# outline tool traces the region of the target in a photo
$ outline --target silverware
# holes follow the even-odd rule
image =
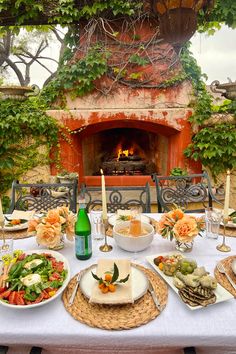
[[[156,294],[152,285],[150,281],[149,280],[149,285],[148,290],[152,296],[154,302],[157,308],[160,312],[162,311],[162,307]]]
[[[74,287],[73,291],[69,300],[69,305],[70,307],[73,303],[75,298],[75,296],[77,292],[80,281],[82,274],[82,272],[81,272],[77,275],[76,282],[76,283]]]
[[[222,263],[220,262],[217,263],[217,268],[220,273],[225,274],[228,280],[234,289],[236,290],[236,285],[232,279],[226,271]]]

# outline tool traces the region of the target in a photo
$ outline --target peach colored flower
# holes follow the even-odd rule
[[[66,236],[68,240],[72,241],[74,237],[75,233],[74,231],[75,221],[75,214],[74,216],[71,212],[70,214],[68,214],[67,222],[65,230]]]
[[[195,218],[196,217],[185,215],[183,218],[177,221],[173,228],[174,237],[179,241],[182,242],[187,242],[192,241],[193,238],[198,235],[199,231],[197,222]]]
[[[29,220],[28,224],[28,228],[27,233],[36,233],[36,228],[38,225],[40,221],[40,219],[31,219],[33,220]]]
[[[36,236],[36,240],[38,243],[38,244],[49,247],[55,247],[60,243],[61,231],[61,227],[58,223],[58,225],[53,225],[49,223],[43,224],[44,223],[40,223],[37,227],[36,229],[37,233]]]
[[[157,224],[157,232],[160,234],[162,234],[165,229],[169,226],[173,227],[174,226],[174,222],[170,220],[169,216],[167,215],[169,214],[163,214],[161,218]]]
[[[45,223],[48,223],[52,225],[59,224],[62,222],[61,217],[59,213],[59,209],[52,209],[54,210],[49,210],[47,213],[47,214],[43,219]]]
[[[184,216],[184,212],[180,209],[176,208],[178,209],[175,209],[167,213],[168,216],[175,221],[177,221],[183,218]]]

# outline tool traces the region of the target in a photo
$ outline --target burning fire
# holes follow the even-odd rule
[[[123,156],[127,156],[127,157],[132,155],[134,154],[134,150],[131,146],[131,148],[126,150],[122,150],[122,148],[119,148],[118,150],[118,154],[117,159],[118,161],[121,155]]]

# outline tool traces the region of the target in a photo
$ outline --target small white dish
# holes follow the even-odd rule
[[[108,223],[112,226],[113,226],[118,223],[123,222],[124,222],[124,220],[118,219],[118,215],[117,214],[113,214],[109,217],[108,218]],[[147,216],[142,214],[141,217],[141,222],[150,223],[150,218]]]
[[[236,275],[236,260],[235,258],[232,262],[231,267],[234,274]]]
[[[139,269],[134,266],[131,265],[131,274],[132,280],[131,284],[132,288],[132,294],[134,301],[139,299],[140,298],[147,292],[149,283],[147,278],[145,274]],[[93,285],[97,283],[97,282],[93,277],[91,272],[96,273],[96,269],[97,265],[94,265],[88,269],[82,276],[80,282],[80,289],[83,294],[89,299],[90,299],[92,292]],[[104,304],[106,304],[106,296],[104,296]]]
[[[6,219],[5,220],[4,231],[14,231],[23,230],[28,228],[28,220],[24,220],[26,221],[22,223],[17,225],[11,225],[9,221],[7,220],[13,220],[12,216],[10,215],[12,214],[6,214],[8,215],[4,215],[8,218]]]
[[[230,221],[226,224],[226,228],[236,228],[236,223],[234,223],[231,221]],[[223,226],[224,226],[223,222],[221,222],[220,225]]]
[[[66,287],[70,279],[70,271],[69,264],[66,258],[60,253],[56,251],[48,250],[42,251],[44,250],[30,250],[23,252],[27,255],[30,255],[34,253],[38,254],[42,254],[44,253],[51,254],[58,261],[60,261],[64,263],[64,269],[67,270],[67,275],[62,286],[57,290],[56,294],[51,297],[50,298],[43,301],[35,304],[23,305],[15,305],[7,303],[3,301],[0,301],[0,304],[6,307],[18,310],[25,309],[33,308],[45,305],[52,301],[53,301],[60,296]]]
[[[173,277],[165,275],[154,262],[154,258],[158,257],[159,256],[163,256],[175,254],[178,254],[178,252],[167,252],[169,253],[164,253],[155,255],[147,256],[146,258],[147,260],[152,266],[156,271],[166,282],[174,291],[178,296],[181,299],[178,293],[178,288],[175,287],[173,283]],[[218,283],[217,287],[214,291],[214,292],[216,296],[216,302],[206,307],[211,306],[224,301],[234,298],[234,296]],[[195,310],[205,308],[205,307],[198,305],[200,306],[193,307],[183,302],[190,310]]]

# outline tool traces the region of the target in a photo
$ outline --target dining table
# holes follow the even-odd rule
[[[75,319],[66,311],[61,297],[57,297],[54,301],[35,308],[13,309],[0,305],[0,345],[10,346],[9,353],[25,354],[33,346],[42,347],[45,354],[60,353],[69,354],[78,353],[137,354],[146,353],[151,354],[158,353],[181,354],[184,347],[195,347],[197,354],[236,354],[236,304],[234,298],[194,310],[189,308],[168,285],[168,298],[166,306],[159,316],[145,324],[136,328],[120,330],[109,330],[91,327]],[[114,248],[109,252],[102,252],[99,247],[104,244],[104,240],[92,240],[92,257],[87,260],[78,260],[75,256],[74,242],[66,240],[64,248],[59,251],[69,262],[71,277],[92,265],[97,263],[99,259],[128,259],[146,268],[154,270],[145,257],[151,256],[155,257],[166,253],[175,254],[175,243],[163,238],[156,233],[152,242],[147,249],[135,254],[125,251],[118,247],[112,237],[107,237],[108,243]],[[226,242],[231,248],[230,252],[225,253],[217,250],[216,246],[222,242],[221,234],[217,239],[210,239],[204,235],[195,237],[192,251],[183,255],[188,258],[196,260],[199,266],[203,266],[213,275],[217,263],[227,257],[236,255],[236,237],[227,237]],[[35,237],[31,237],[14,240],[14,249],[33,250],[46,249],[38,246]],[[155,220],[159,220],[162,215],[157,213],[145,214]]]

